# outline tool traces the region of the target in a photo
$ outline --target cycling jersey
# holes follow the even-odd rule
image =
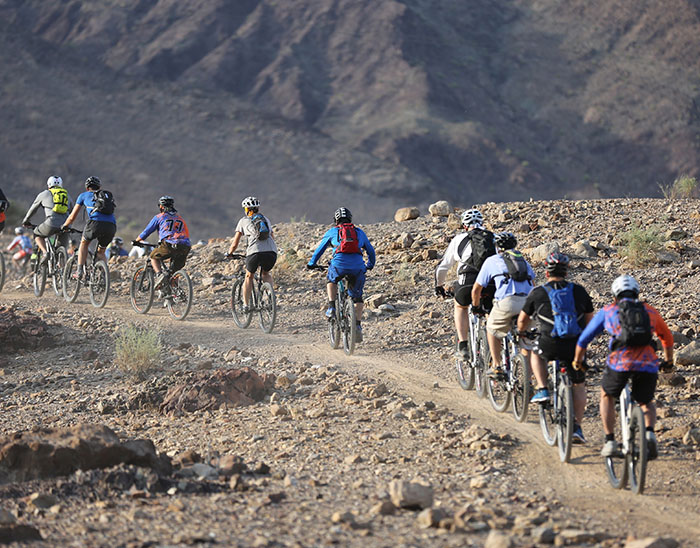
[[[345,272],[353,271],[358,272],[373,268],[376,260],[375,251],[363,230],[355,226],[360,250],[364,249],[368,258],[366,266],[365,264],[362,253],[343,253],[336,251],[340,244],[339,231],[339,227],[331,227],[324,235],[312,256],[308,264],[312,266],[316,264],[329,245],[333,248],[333,256],[331,260],[331,265]]]
[[[637,347],[623,347],[612,351],[612,346],[616,336],[620,334],[621,330],[619,320],[617,303],[611,303],[597,313],[578,338],[577,346],[585,349],[595,337],[604,330],[612,336],[609,345],[609,354],[606,362],[608,367],[616,371],[638,371],[654,373],[658,373],[659,360],[652,345]],[[664,348],[673,347],[673,336],[660,314],[651,305],[644,303],[645,308],[649,316],[652,330],[660,339]]]
[[[38,194],[24,217],[22,224],[27,224],[40,207],[44,207],[45,218],[45,222],[48,226],[60,228],[68,217],[68,213],[72,207],[72,201],[69,194],[67,194],[68,207],[65,213],[59,213],[54,210],[55,203],[53,193],[48,189]]]
[[[21,250],[28,251],[32,251],[32,243],[30,238],[26,235],[17,235],[15,237],[7,248],[8,252],[12,250],[16,247],[19,246]]]
[[[258,232],[251,218],[247,216],[240,219],[234,231],[243,234],[246,238],[247,242],[246,255],[249,256],[255,253],[266,252],[272,252],[277,253],[278,250],[273,238],[269,237],[264,240],[258,240]],[[269,227],[272,227],[272,225],[267,217],[263,216]]]
[[[447,274],[451,267],[457,262],[461,268],[471,256],[472,248],[470,241],[466,243],[460,256],[459,249],[463,241],[469,238],[469,233],[465,232],[456,236],[451,240],[443,257],[435,272],[436,285],[443,286],[446,280]],[[461,279],[460,284],[464,285]]]
[[[79,195],[76,203],[85,207],[88,213],[88,219],[103,222],[109,222],[116,225],[116,220],[113,214],[107,214],[97,211],[95,207],[94,195],[93,191],[85,191]]]
[[[116,257],[124,256],[128,256],[129,253],[122,247],[114,246],[110,246],[106,248],[105,255],[107,259],[113,256],[118,256]]]
[[[185,221],[175,212],[162,212],[153,217],[143,232],[139,235],[139,239],[144,240],[158,228],[158,240],[173,244],[180,244],[190,246],[189,232]]]
[[[501,300],[509,296],[518,295],[524,296],[529,294],[533,286],[532,280],[535,280],[535,274],[528,262],[527,267],[528,273],[531,279],[524,281],[516,281],[507,275],[508,269],[504,259],[500,253],[489,257],[484,262],[477,277],[476,282],[483,287],[487,286],[491,280],[495,280],[496,288],[494,299]]]

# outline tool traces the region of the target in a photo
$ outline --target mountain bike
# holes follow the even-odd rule
[[[461,388],[465,390],[475,389],[478,396],[482,399],[486,394],[486,377],[485,370],[488,359],[489,349],[485,327],[486,321],[484,316],[473,313],[473,308],[470,304],[468,311],[469,331],[467,340],[468,346],[468,361],[464,361],[458,354],[458,343],[456,349],[457,356],[456,361],[457,379]],[[449,297],[455,297],[453,292],[449,291],[445,294]]]
[[[132,241],[133,245],[146,249],[145,264],[137,268],[132,277],[130,285],[130,298],[131,304],[135,311],[141,314],[146,314],[150,309],[157,294],[167,308],[170,315],[177,320],[184,320],[190,311],[193,300],[193,286],[189,274],[183,269],[169,276],[169,283],[156,291],[155,284],[155,274],[150,257],[150,252],[157,246],[144,242]],[[161,268],[168,271],[161,261]]]
[[[254,311],[259,313],[259,324],[264,333],[271,333],[274,327],[277,313],[276,297],[272,285],[262,280],[262,266],[254,274],[253,288],[251,294],[251,301],[246,310],[243,298],[243,288],[246,274],[244,269],[238,273],[232,287],[231,296],[231,310],[235,324],[240,328],[245,329],[250,325]],[[233,254],[230,258],[245,260],[246,256],[242,254]]]
[[[67,253],[64,247],[60,243],[60,237],[63,231],[54,234],[44,239],[47,250],[48,259],[44,262],[41,249],[36,246],[36,258],[32,268],[33,289],[35,296],[40,297],[44,294],[47,277],[51,276],[54,291],[57,296],[61,296],[63,289],[63,274],[67,261]],[[36,225],[25,225],[32,228],[36,228]]]
[[[557,444],[561,462],[569,462],[571,454],[574,425],[573,391],[570,378],[567,372],[566,364],[557,360],[551,360],[548,365],[549,370],[548,381],[551,397],[550,401],[539,402],[539,421],[545,442],[551,446]]]
[[[351,356],[354,352],[357,335],[356,328],[357,324],[354,303],[348,292],[349,286],[354,284],[354,279],[349,275],[344,275],[337,283],[337,293],[335,301],[335,313],[328,320],[328,329],[329,341],[331,348],[336,349],[338,348],[342,339],[344,353]],[[327,266],[316,265],[313,269],[325,271]]]
[[[75,252],[68,261],[64,270],[63,279],[63,292],[65,300],[70,303],[75,302],[78,296],[81,285],[87,285],[91,302],[94,307],[101,308],[105,306],[109,295],[110,285],[110,278],[109,269],[106,261],[99,259],[96,252],[89,251],[84,277],[83,279],[78,279],[78,252]]]
[[[512,409],[514,416],[518,422],[523,422],[527,416],[531,389],[530,382],[530,366],[528,358],[519,351],[524,347],[525,338],[519,335],[516,325],[517,317],[515,317],[507,336],[503,339],[502,350],[502,372],[486,382],[487,390],[492,406],[497,412],[505,412],[512,401]],[[489,351],[488,359],[492,361]]]
[[[628,382],[621,394],[618,401],[619,409],[619,426],[616,430],[616,439],[621,439],[617,435],[621,435],[622,442],[618,446],[618,451],[612,456],[605,458],[606,469],[611,486],[616,489],[624,489],[629,481],[631,490],[636,494],[642,494],[645,486],[646,473],[648,454],[644,416],[642,409],[632,398],[630,387]]]

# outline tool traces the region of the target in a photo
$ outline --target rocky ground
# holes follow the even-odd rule
[[[364,342],[352,358],[328,348],[321,310],[325,301],[322,275],[302,269],[326,226],[295,222],[274,227],[281,252],[276,274],[279,315],[274,333],[266,336],[254,325],[244,331],[234,327],[227,308],[231,280],[241,264],[223,259],[227,244],[220,240],[195,248],[187,267],[195,280],[196,304],[186,322],[176,323],[158,306],[144,317],[132,312],[128,300],[128,280],[137,260],[113,265],[113,294],[104,310],[94,309],[84,295],[70,306],[48,292],[36,300],[25,280],[10,280],[0,296],[1,397],[0,486],[0,539],[39,537],[35,546],[325,546],[534,546],[543,544],[622,547],[697,545],[700,477],[697,398],[700,394],[700,358],[694,346],[700,326],[697,302],[700,255],[696,201],[617,200],[609,201],[486,204],[482,208],[492,229],[514,231],[534,264],[553,242],[575,257],[571,277],[588,288],[597,308],[608,302],[610,281],[620,272],[630,272],[642,282],[643,297],[660,309],[673,329],[680,358],[675,372],[663,378],[658,390],[660,459],[650,465],[645,496],[610,489],[598,453],[602,439],[597,412],[598,371],[591,374],[585,429],[590,444],[575,448],[572,463],[564,466],[541,438],[534,405],[525,425],[492,410],[486,402],[458,388],[453,374],[451,303],[432,298],[432,271],[454,231],[454,217],[431,216],[364,227],[378,251],[377,267],[368,279]],[[119,368],[115,359],[115,334],[129,323],[159,332],[164,348],[156,368],[141,380],[130,367]],[[26,457],[36,446],[12,435],[36,428],[58,429],[44,434],[42,452],[63,444],[89,452],[66,462],[103,458],[99,468],[38,479],[42,464]],[[659,225],[661,247],[647,266],[633,266],[623,256],[622,232],[636,226]],[[601,365],[604,347],[601,341],[592,346],[592,361]],[[239,385],[232,372],[250,367]],[[96,435],[87,424],[110,428]],[[110,460],[115,453],[124,456],[118,465]],[[90,449],[105,443],[111,451]]]

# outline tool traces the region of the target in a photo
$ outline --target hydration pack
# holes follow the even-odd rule
[[[473,271],[478,272],[485,261],[489,257],[496,254],[496,250],[493,233],[489,231],[480,229],[474,229],[468,232],[468,236],[461,241],[458,250],[458,255],[461,257],[467,243],[471,242],[471,254],[469,258],[459,270],[457,274],[463,274],[468,271]]]
[[[618,303],[618,317],[621,330],[618,336],[614,338],[613,349],[617,349],[623,347],[638,347],[650,345],[652,341],[652,332],[650,319],[643,302],[636,300],[630,300],[624,299]]]
[[[343,223],[338,226],[339,231],[338,235],[339,239],[339,244],[336,252],[353,254],[354,253],[361,253],[356,227],[351,223]]]
[[[542,286],[548,294],[551,304],[553,319],[552,321],[539,315],[539,319],[547,323],[551,323],[552,327],[550,335],[553,338],[573,338],[578,336],[582,331],[579,325],[576,310],[574,297],[573,284],[567,283],[565,286],[559,289],[546,285]]]
[[[526,261],[522,254],[518,251],[512,250],[505,250],[502,255],[508,270],[507,274],[504,274],[504,277],[512,279],[517,282],[522,282],[531,280],[531,277],[528,271],[528,266]]]
[[[268,239],[270,235],[270,228],[264,216],[259,213],[255,213],[251,219],[257,233],[257,238],[260,242]]]
[[[52,195],[54,204],[52,211],[59,214],[65,214],[68,209],[68,196],[67,192],[64,188],[60,187],[54,187],[49,189]]]
[[[114,213],[116,206],[113,195],[110,191],[101,189],[93,192],[94,210],[103,214],[110,215]]]

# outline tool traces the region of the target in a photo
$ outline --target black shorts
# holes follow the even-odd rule
[[[259,267],[262,267],[263,271],[271,271],[275,264],[277,259],[277,254],[273,251],[268,251],[264,252],[259,252],[246,256],[246,270],[252,273],[256,272]]]
[[[572,363],[575,353],[577,338],[565,339],[558,339],[544,336],[540,336],[534,345],[534,350],[548,362],[554,360],[558,360],[566,365],[567,374],[573,384],[577,384],[585,382],[585,371],[577,370],[573,368]]]
[[[83,233],[82,239],[89,242],[95,239],[97,239],[99,246],[105,248],[110,244],[116,232],[116,226],[114,223],[103,221],[98,221],[91,219],[86,223]]]
[[[658,377],[657,373],[629,371],[616,371],[607,367],[602,377],[601,386],[604,392],[609,396],[614,398],[618,398],[630,378],[632,379],[632,396],[635,401],[641,404],[647,404],[653,400]]]
[[[478,274],[469,272],[470,273],[465,274],[465,284],[463,285],[458,282],[455,283],[454,288],[455,301],[461,306],[469,306],[471,303],[471,293]],[[493,303],[493,297],[495,293],[495,284],[493,281],[482,290],[481,299],[481,306],[487,311],[491,310]]]

